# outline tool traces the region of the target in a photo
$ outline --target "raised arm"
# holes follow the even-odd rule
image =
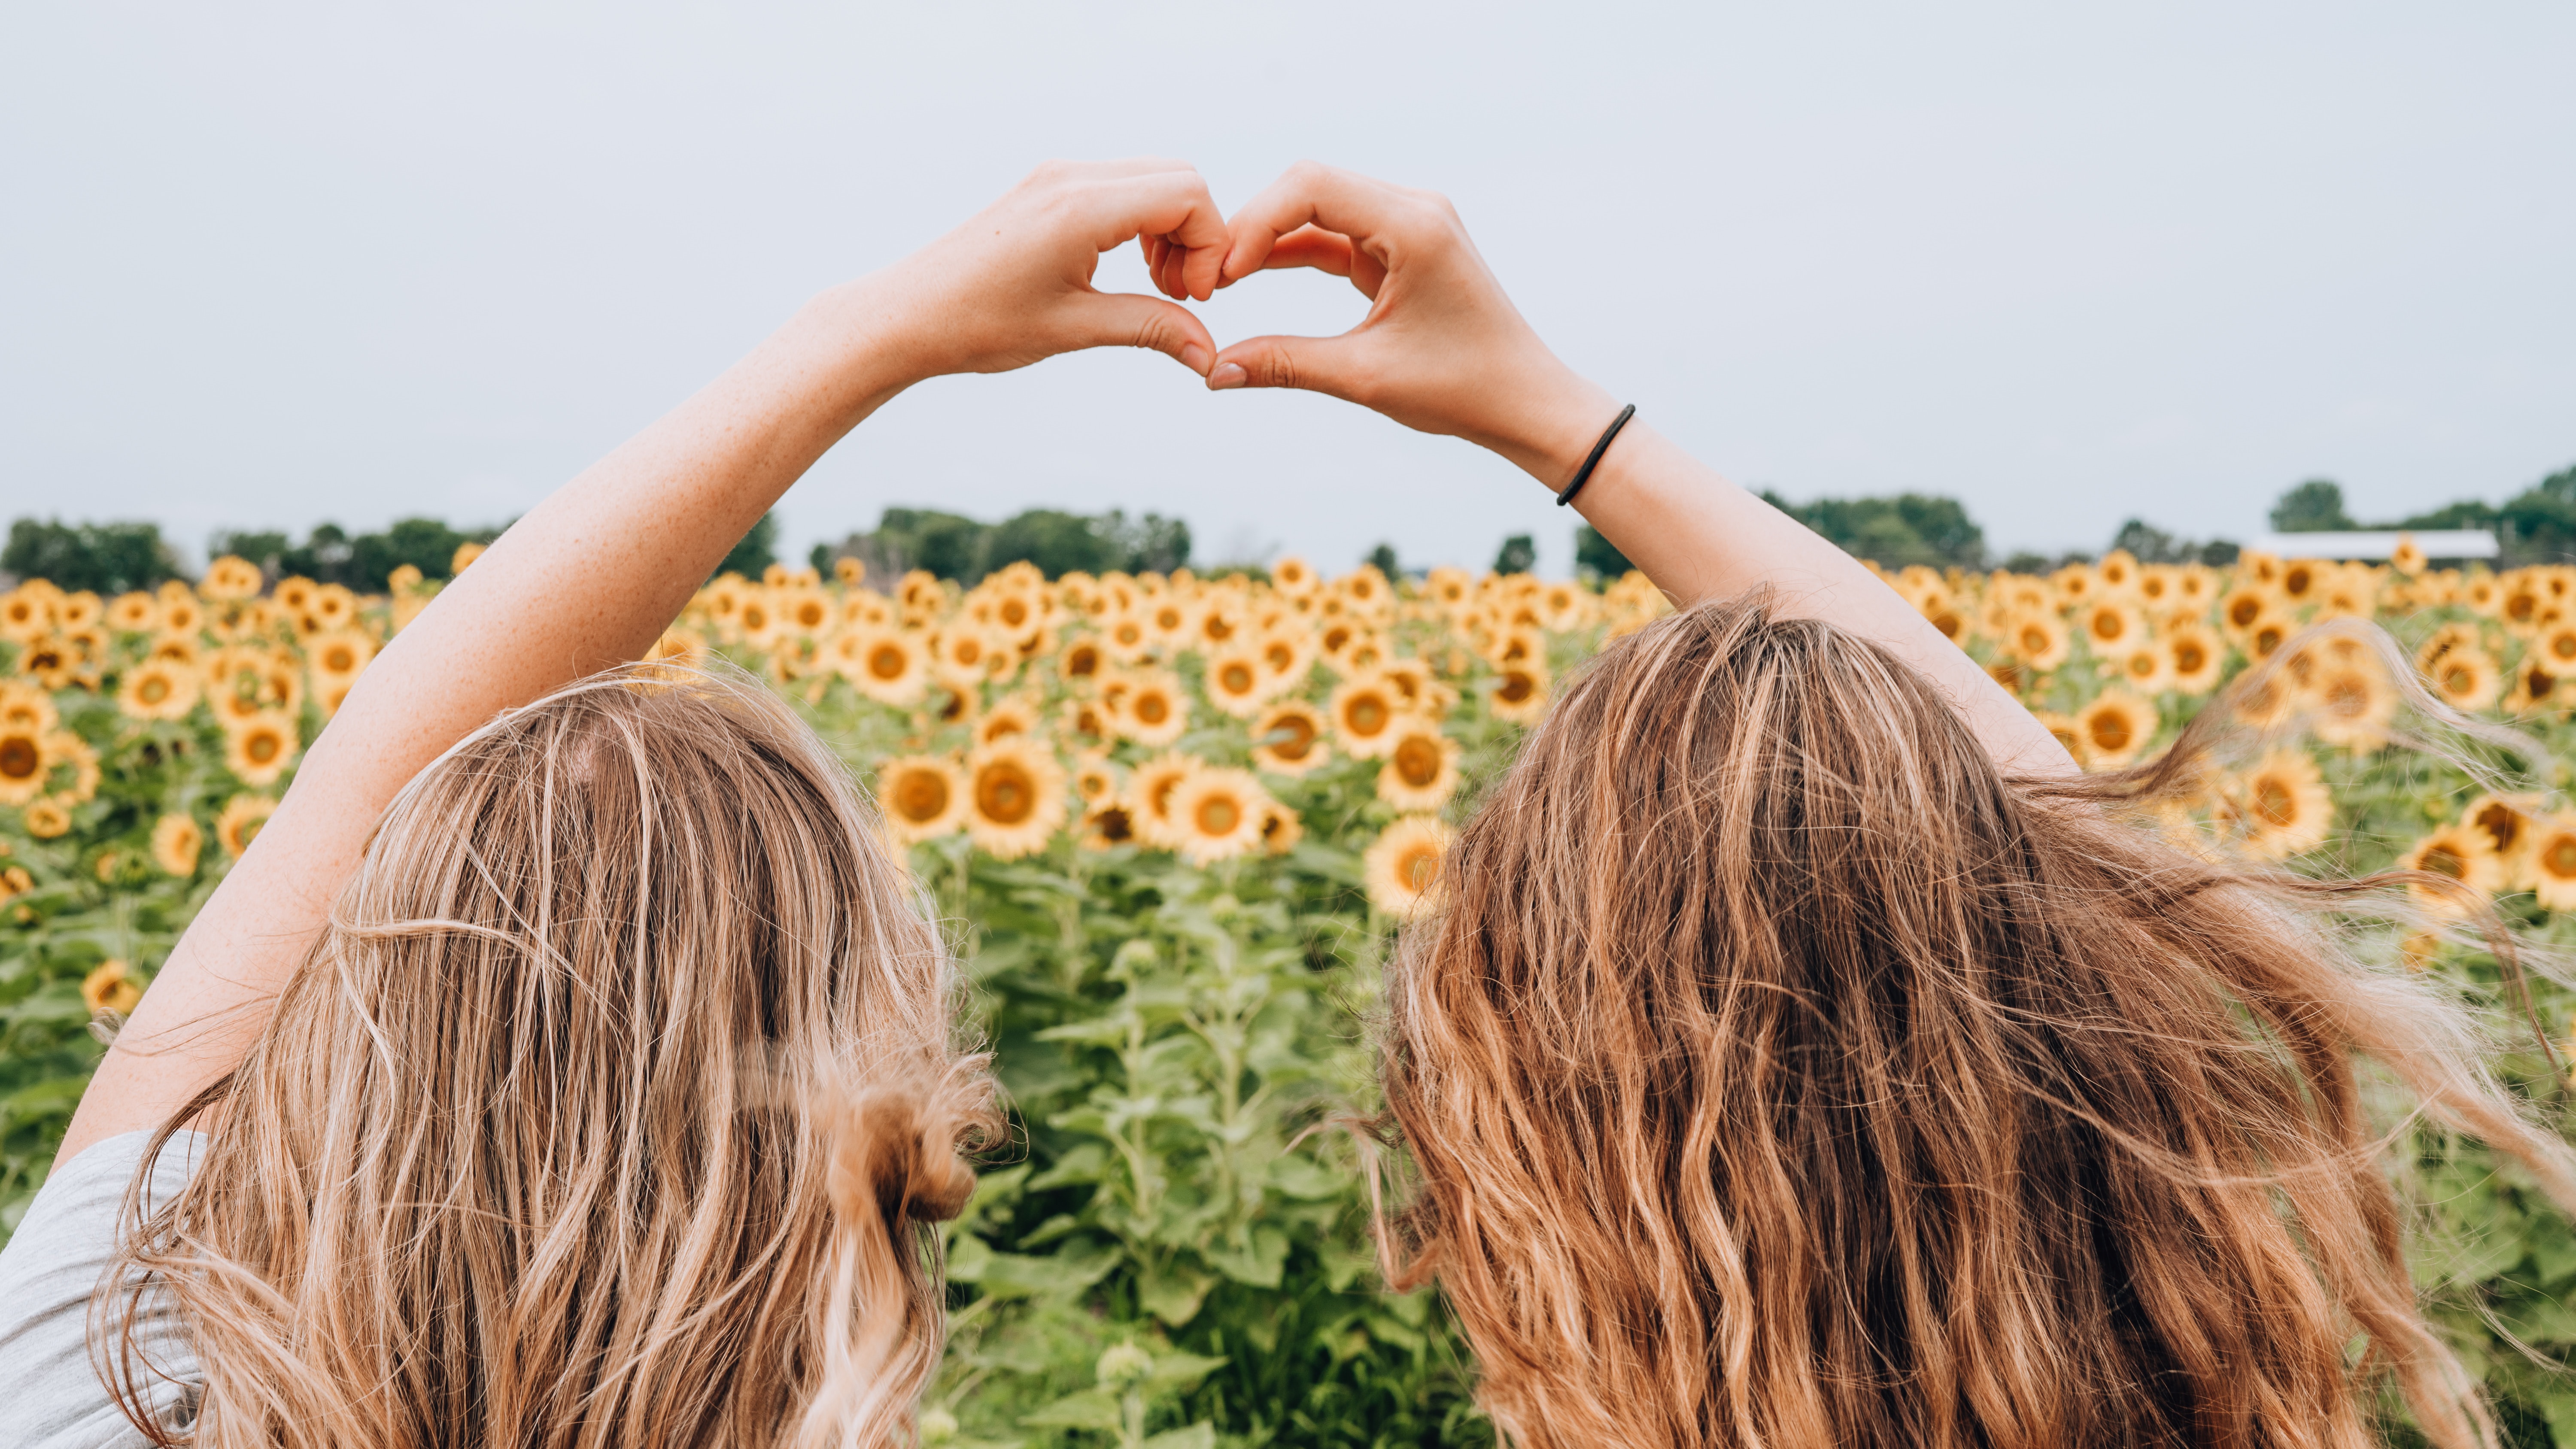
[[[647,650],[745,531],[836,441],[904,388],[934,374],[1006,371],[1063,351],[1099,345],[1136,345],[1168,353],[1204,375],[1215,349],[1202,324],[1174,301],[1096,291],[1089,285],[1100,253],[1147,236],[1167,292],[1204,298],[1212,292],[1227,233],[1201,179],[1181,162],[1140,160],[1044,167],[990,209],[901,264],[823,293],[721,377],[540,503],[440,595],[375,661],[306,757],[282,805],[182,937],[86,1091],[56,1160],[110,1135],[158,1125],[240,1062],[393,796],[444,749],[496,714]]]
[[[1263,337],[1232,344],[1218,354],[1209,387],[1284,386],[1319,391],[1373,408],[1416,430],[1463,437],[1500,453],[1553,491],[1565,488],[1621,404],[1558,360],[1511,305],[1446,199],[1306,162],[1232,216],[1223,285],[1268,267],[1313,267],[1347,277],[1373,303],[1362,323],[1336,338]],[[1687,604],[1768,584],[1789,612],[1829,620],[1891,647],[1943,685],[2005,769],[2034,773],[2072,770],[2072,761],[2046,729],[1899,596],[1839,549],[1683,452],[1638,417],[1620,432],[1572,506],[1677,602]]]

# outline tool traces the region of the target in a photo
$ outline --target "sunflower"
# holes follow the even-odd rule
[[[127,671],[118,694],[119,710],[130,718],[149,720],[173,720],[183,718],[193,709],[200,695],[200,678],[195,672],[161,661],[149,661]]]
[[[139,1002],[142,993],[140,988],[130,977],[129,966],[122,960],[110,958],[86,974],[81,989],[84,1001],[91,1013],[113,1013],[119,1015],[130,1013]]]
[[[151,855],[156,865],[166,874],[183,879],[194,876],[205,835],[192,816],[182,813],[165,816],[156,823],[151,838]]]
[[[1169,795],[1166,813],[1180,841],[1179,853],[1193,864],[1203,866],[1248,853],[1260,846],[1269,797],[1249,771],[1227,767],[1210,767],[1199,770],[1174,786]]]
[[[2167,656],[2158,643],[2142,642],[2115,653],[2105,662],[2108,673],[2129,689],[2150,696],[2162,692],[2171,682]]]
[[[294,719],[279,712],[261,712],[227,728],[226,764],[243,783],[257,786],[273,783],[294,761],[299,745]]]
[[[2332,563],[2314,559],[2294,559],[2284,562],[2274,587],[2278,598],[2293,606],[2314,602],[2320,592],[2338,571]]]
[[[1154,654],[1155,642],[1140,612],[1131,609],[1113,612],[1100,619],[1101,638],[1104,647],[1112,658],[1122,663],[1135,664]]]
[[[2410,534],[2401,534],[2390,557],[2390,565],[2398,573],[2411,576],[2423,572],[2428,562],[2426,556]]]
[[[2220,681],[2224,662],[2224,651],[2217,639],[2197,625],[2173,629],[2160,640],[2170,687],[2183,694],[2196,696],[2208,694]]]
[[[2089,644],[2097,655],[2114,654],[2142,642],[2145,631],[2140,616],[2122,600],[2106,598],[2093,601],[2082,613],[2084,631]]]
[[[890,835],[904,846],[950,833],[962,826],[968,805],[965,775],[954,762],[946,758],[916,755],[891,758],[881,762],[876,769],[877,796]]]
[[[2082,564],[2069,564],[2062,567],[2049,577],[2049,583],[2054,593],[2054,601],[2060,606],[2071,607],[2090,602],[2099,593],[2099,581],[2090,568]]]
[[[2256,587],[2240,586],[2221,599],[2219,614],[2221,629],[2240,640],[2273,614],[2271,598],[2266,592]]]
[[[1399,723],[1375,784],[1379,798],[1403,812],[1437,811],[1458,786],[1460,746],[1427,721],[1412,716]]]
[[[2536,821],[2528,839],[2528,871],[2540,905],[2554,911],[2576,909],[2576,818],[2555,814]]]
[[[1183,838],[1171,809],[1174,793],[1189,777],[1205,766],[1195,756],[1169,751],[1136,767],[1131,773],[1126,797],[1136,835],[1145,844],[1165,849],[1178,849]]]
[[[1104,850],[1136,844],[1138,840],[1133,813],[1128,805],[1116,799],[1110,799],[1089,810],[1082,819],[1083,833],[1078,843],[1083,849]]]
[[[1081,635],[1067,642],[1059,655],[1058,667],[1061,677],[1069,684],[1098,678],[1108,661],[1101,642],[1091,635]]]
[[[334,583],[321,585],[314,592],[310,607],[305,612],[315,626],[310,632],[319,633],[349,628],[357,621],[359,605],[356,595],[344,585]]]
[[[1269,570],[1272,584],[1280,590],[1292,594],[1302,594],[1310,592],[1317,587],[1320,581],[1309,564],[1298,556],[1285,556],[1274,562]]]
[[[1331,695],[1327,710],[1343,751],[1356,758],[1374,759],[1383,757],[1392,747],[1396,728],[1404,711],[1401,693],[1382,677],[1371,673],[1351,675]]]
[[[829,651],[834,668],[860,692],[879,703],[906,708],[920,702],[929,684],[928,652],[920,638],[895,628],[861,628],[843,632]]]
[[[2228,791],[2221,812],[2242,830],[2244,849],[2257,857],[2278,860],[2310,850],[2325,840],[2332,823],[2333,801],[2316,763],[2301,751],[2279,750],[2266,755]]]
[[[1146,600],[1139,614],[1147,638],[1153,646],[1166,651],[1175,650],[1190,642],[1195,623],[1195,611],[1188,602],[1169,592]]]
[[[2494,659],[2482,648],[2469,645],[2447,649],[2426,670],[2428,680],[2437,694],[2454,708],[2466,711],[2483,710],[2495,704],[2501,684],[2500,672]]]
[[[988,745],[1013,735],[1032,735],[1040,724],[1037,710],[1023,699],[1005,699],[996,703],[976,721],[973,733],[976,745]]]
[[[48,634],[27,641],[21,647],[18,668],[21,674],[33,679],[44,691],[55,692],[72,687],[80,672],[81,658],[76,646],[61,636]]]
[[[2491,574],[2480,572],[2463,581],[2458,592],[2458,601],[2479,613],[2492,616],[2500,612],[2503,594],[2499,580]]]
[[[1983,668],[1992,680],[2009,695],[2019,698],[2032,681],[2031,671],[2017,659],[2007,655],[2000,655],[1984,663]]]
[[[84,739],[66,730],[59,730],[45,737],[44,750],[49,767],[68,767],[74,776],[68,785],[56,790],[57,797],[69,805],[83,802],[94,796],[102,780],[102,773],[96,750]]]
[[[59,712],[48,694],[33,687],[12,681],[0,680],[0,728],[17,727],[28,729],[40,734],[53,730],[59,724]]]
[[[1455,833],[1432,816],[1414,815],[1401,818],[1389,826],[1364,855],[1364,875],[1368,897],[1377,909],[1399,917],[1411,917],[1431,899],[1440,881],[1443,857]]]
[[[1211,655],[1207,662],[1204,675],[1205,692],[1210,701],[1227,714],[1240,718],[1251,718],[1277,686],[1276,677],[1265,671],[1257,648],[1237,646]]]
[[[139,633],[156,628],[161,610],[157,596],[139,591],[131,591],[121,595],[107,606],[105,617],[110,627],[122,633]]]
[[[2505,869],[2508,887],[2527,884],[2530,848],[2536,821],[2526,802],[2491,793],[2480,797],[2463,812],[2460,824],[2484,837],[2488,848]]]
[[[1118,774],[1115,766],[1105,755],[1087,754],[1077,760],[1071,777],[1074,793],[1087,807],[1096,808],[1114,802],[1118,794]]]
[[[2158,726],[2158,713],[2150,702],[2121,689],[2106,690],[2077,712],[2074,722],[2090,763],[2105,769],[2122,767],[2134,760],[2153,736]]]
[[[1270,856],[1287,855],[1303,838],[1302,819],[1296,810],[1273,799],[1267,802],[1260,827],[1263,850]]]
[[[307,642],[306,657],[310,667],[318,679],[354,680],[372,660],[376,651],[375,642],[360,631],[344,629],[320,634]]]
[[[264,579],[258,567],[236,556],[226,555],[213,559],[199,585],[199,590],[206,598],[226,601],[253,597],[259,590]]]
[[[1112,726],[1127,738],[1147,747],[1161,747],[1173,743],[1186,731],[1189,723],[1189,698],[1177,678],[1164,670],[1145,670],[1128,677],[1125,691],[1117,698]]]
[[[486,552],[488,545],[478,542],[470,541],[459,545],[451,556],[449,572],[451,576],[460,574]]]
[[[2444,878],[2483,899],[2505,885],[2505,870],[2489,848],[2486,835],[2454,824],[2423,837],[2398,860],[2398,868]],[[2466,914],[2476,902],[2462,899],[2456,892],[2426,884],[2410,886],[2410,893],[2419,905],[2440,914]]]
[[[1267,631],[1253,646],[1271,683],[1271,693],[1293,688],[1305,679],[1313,663],[1316,650],[1311,634],[1301,628],[1288,626]]]
[[[2054,613],[2035,611],[2017,612],[2007,623],[2001,637],[2006,649],[2035,671],[2043,673],[2063,665],[2069,652],[2069,632],[2064,621]]]
[[[998,859],[1014,859],[1040,850],[1064,823],[1067,811],[1064,771],[1051,750],[1026,737],[1009,737],[981,748],[969,757],[967,830],[977,846]]]
[[[47,798],[40,798],[27,805],[23,813],[23,823],[28,835],[38,839],[55,839],[69,832],[72,823],[67,809],[58,801]]]
[[[218,817],[215,830],[217,841],[228,857],[238,859],[246,852],[266,822],[278,809],[278,801],[249,793],[233,796]]]
[[[30,723],[13,722],[0,726],[0,805],[25,805],[41,793],[52,764],[45,743],[48,735]]]
[[[1327,761],[1330,752],[1324,736],[1330,722],[1321,712],[1303,701],[1289,700],[1272,705],[1256,720],[1251,730],[1253,759],[1258,768],[1281,775],[1303,776]]]
[[[1533,661],[1508,665],[1499,670],[1490,706],[1496,717],[1532,726],[1544,715],[1549,701],[1549,675],[1544,663]]]
[[[2321,669],[2306,691],[2312,703],[2312,729],[2318,738],[2358,753],[2378,748],[2387,741],[2387,727],[2397,711],[2398,696],[2381,669],[2369,655],[2357,655],[2350,662]]]

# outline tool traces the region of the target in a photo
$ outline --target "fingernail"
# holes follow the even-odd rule
[[[1179,358],[1190,369],[1203,375],[1208,374],[1213,356],[1203,347],[1194,343],[1184,345]]]
[[[1242,387],[1248,382],[1248,373],[1241,365],[1233,363],[1225,363],[1215,368],[1207,377],[1207,385],[1212,391]]]

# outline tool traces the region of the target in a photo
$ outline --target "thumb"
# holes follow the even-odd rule
[[[1079,298],[1072,310],[1073,339],[1067,349],[1106,346],[1133,346],[1164,353],[1203,376],[1209,371],[1217,348],[1203,323],[1190,310],[1160,298],[1128,293],[1092,293]]]
[[[1216,356],[1216,364],[1207,377],[1212,391],[1242,387],[1291,388],[1314,391],[1354,402],[1362,379],[1357,338],[1347,334],[1329,337],[1275,335],[1259,337],[1232,344]]]

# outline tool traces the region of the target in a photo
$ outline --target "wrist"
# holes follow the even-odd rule
[[[1509,428],[1484,443],[1554,492],[1563,492],[1596,442],[1619,411],[1620,403],[1606,390],[1568,370],[1558,369],[1557,375],[1537,380],[1521,402],[1504,413]]]
[[[906,291],[879,274],[836,285],[811,298],[777,336],[832,381],[832,390],[845,408],[861,417],[910,386],[947,370],[936,364],[931,330],[920,325],[920,310]]]

